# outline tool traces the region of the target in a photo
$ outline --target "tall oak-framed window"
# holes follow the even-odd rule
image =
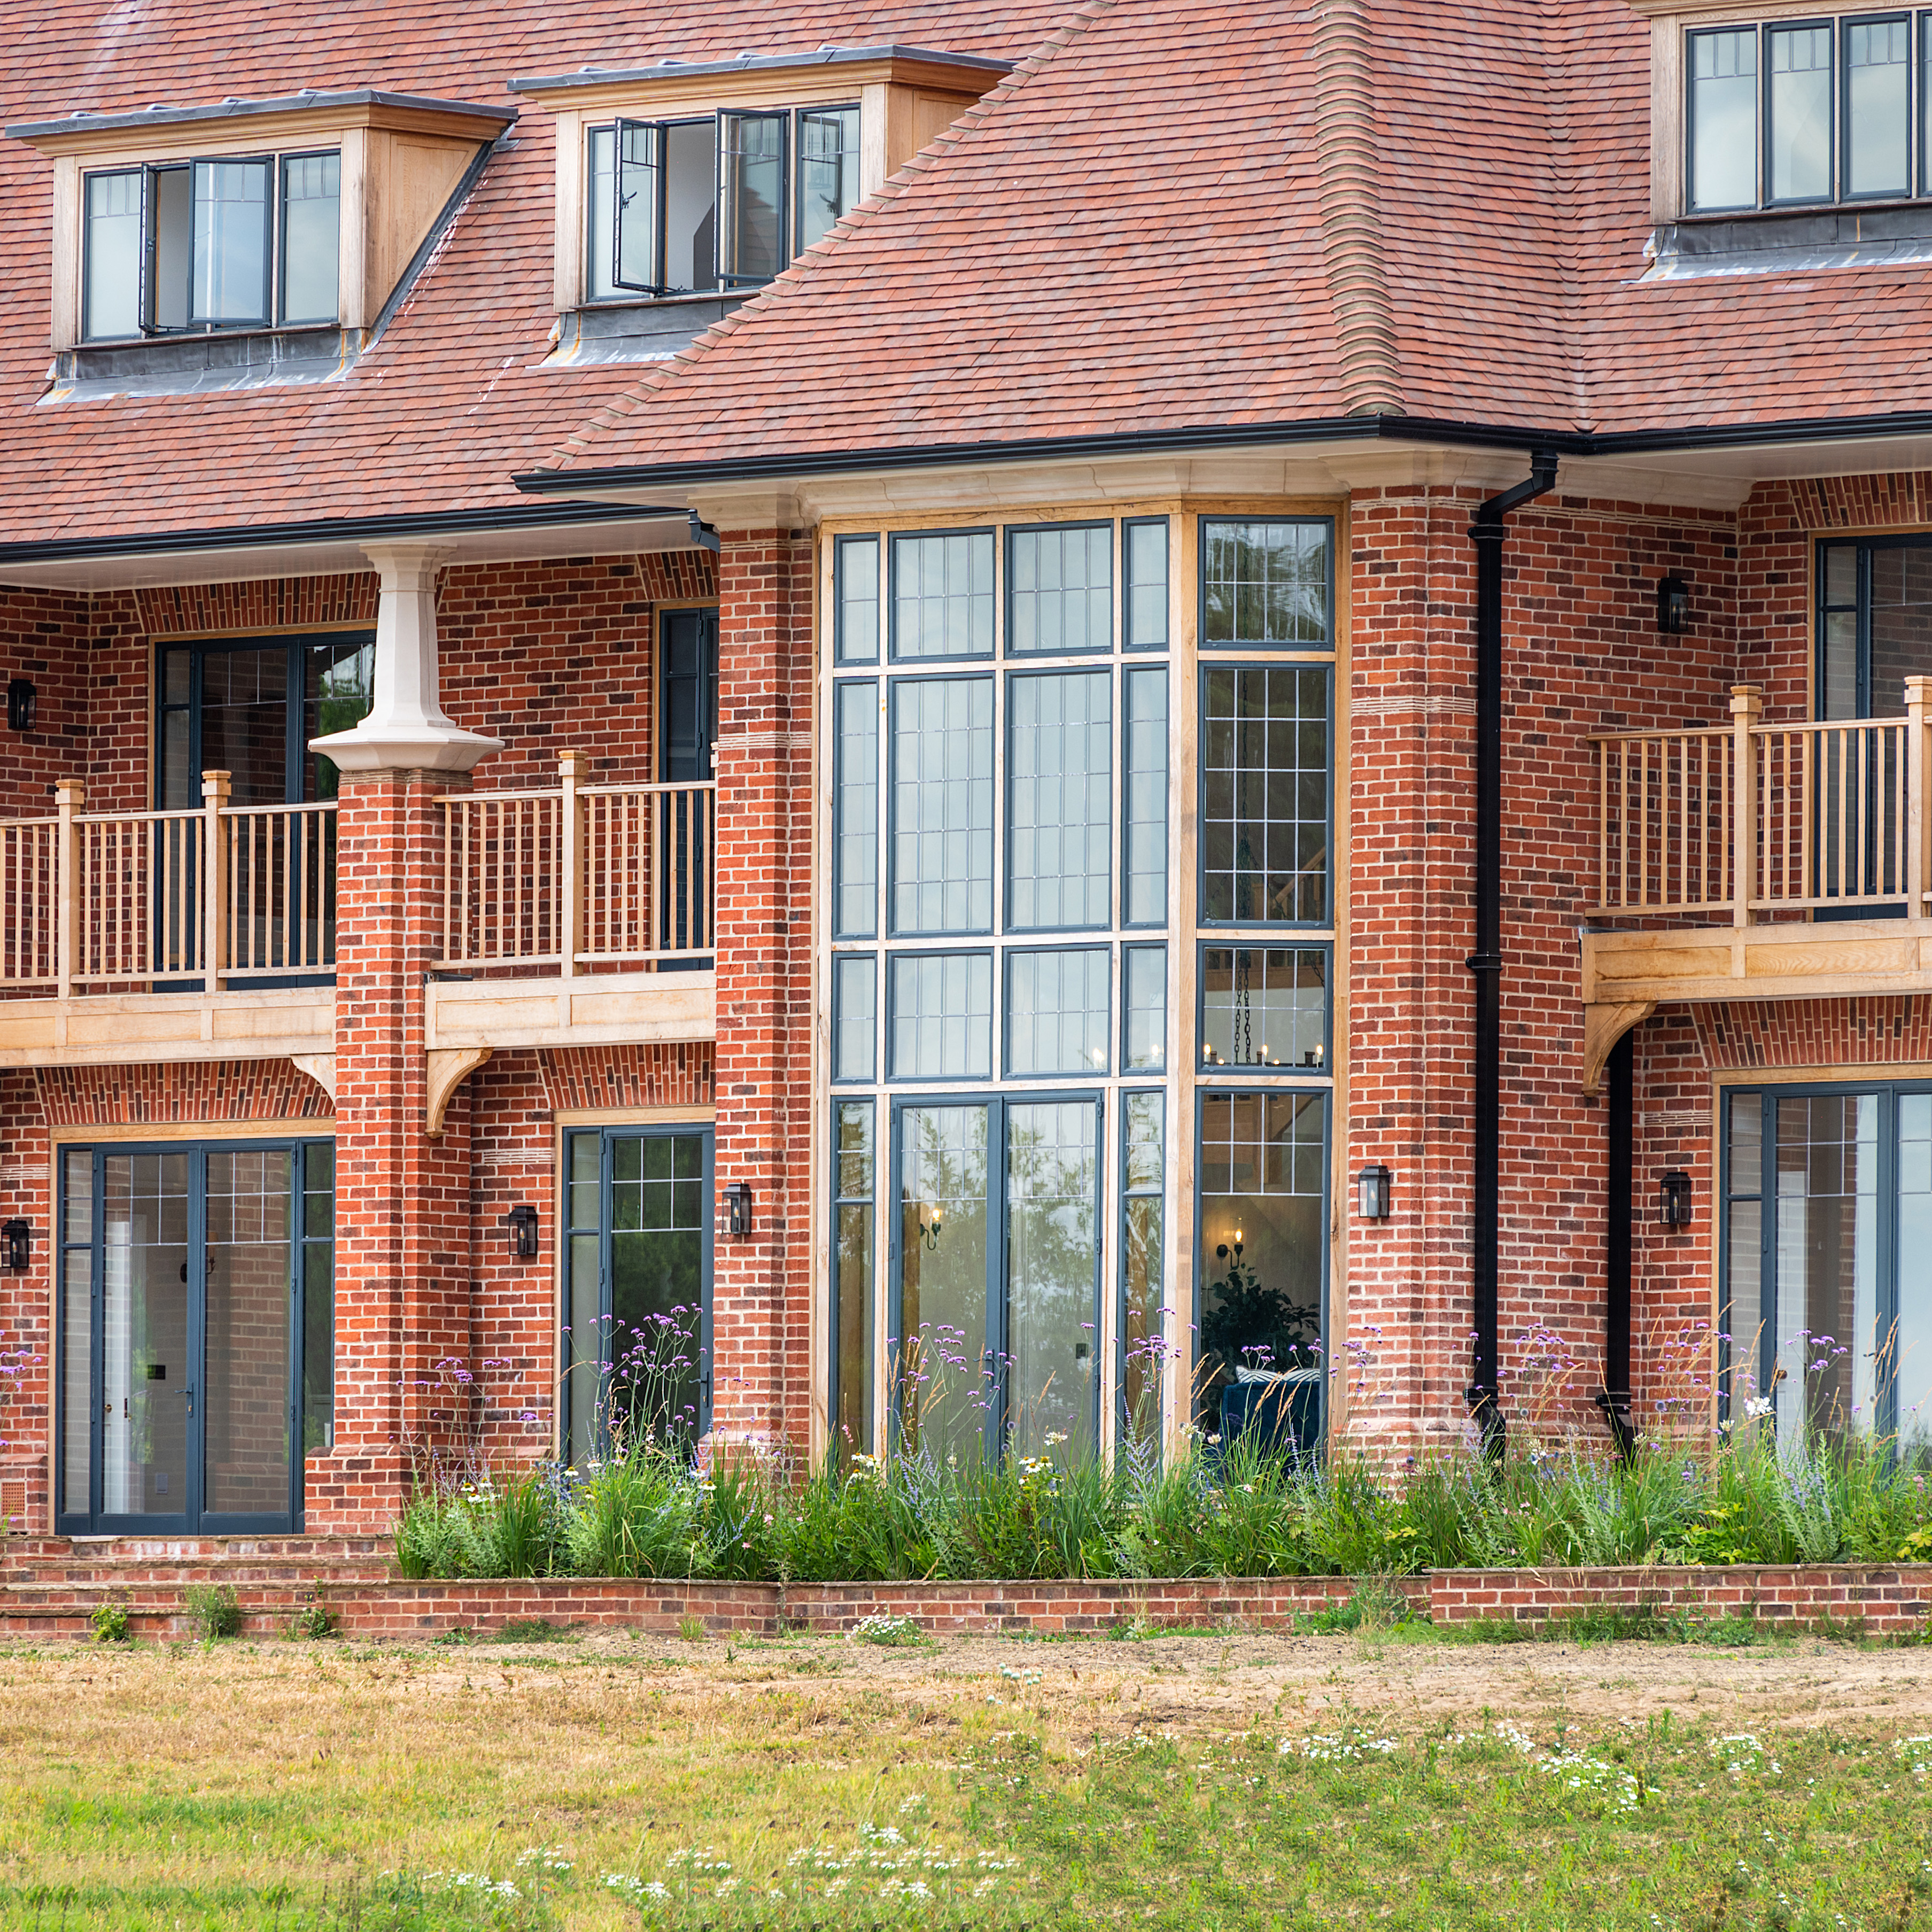
[[[981,526],[835,528],[826,542],[824,672],[834,891],[822,922],[827,1052],[826,1418],[835,1445],[943,1441],[946,1454],[1084,1454],[1116,1434],[1123,1384],[1119,1340],[1127,1082],[1160,1108],[1168,1069],[1169,666],[1162,660],[1174,521],[1167,518],[1015,518]],[[1164,1176],[1148,1180],[1144,1100],[1135,1173],[1144,1197],[1129,1219],[1158,1244],[1165,1226]],[[874,881],[850,854],[877,823],[881,857]],[[1160,1253],[1141,1257],[1142,1288],[1164,1279]],[[872,1170],[852,1150],[869,1131]]]

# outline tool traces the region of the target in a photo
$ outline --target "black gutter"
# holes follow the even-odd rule
[[[1620,1456],[1628,1462],[1635,1446],[1630,1379],[1634,1139],[1634,1033],[1625,1032],[1615,1045],[1606,1062],[1607,1114],[1606,1225],[1606,1342],[1604,1386],[1594,1397],[1612,1434]]]
[[[790,453],[699,462],[522,472],[511,478],[518,489],[535,495],[587,488],[646,488],[1026,460],[1099,459],[1114,455],[1320,442],[1384,441],[1542,452],[1577,458],[1932,434],[1932,410],[1884,416],[1796,418],[1782,422],[1664,430],[1604,433],[1518,428],[1410,416],[1372,415],[1067,436],[875,447],[857,451]]]
[[[1534,454],[1531,477],[1480,505],[1468,533],[1477,551],[1477,766],[1475,838],[1476,946],[1466,964],[1476,977],[1474,1068],[1472,1376],[1465,1396],[1478,1424],[1486,1454],[1500,1458],[1506,1445],[1506,1423],[1498,1402],[1498,1276],[1502,968],[1500,915],[1502,832],[1502,768],[1503,676],[1503,549],[1508,512],[1555,488],[1558,457],[1546,448]]]
[[[541,507],[519,503],[496,508],[226,527],[214,526],[110,538],[62,539],[0,544],[0,567],[11,563],[245,548],[293,542],[388,541],[420,536],[526,529],[659,517],[684,519],[686,508],[585,501]]]

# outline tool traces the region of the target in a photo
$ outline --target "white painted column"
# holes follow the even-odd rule
[[[430,544],[399,543],[364,547],[380,579],[371,711],[353,728],[310,740],[310,748],[330,758],[344,772],[409,768],[466,772],[483,758],[503,748],[503,741],[457,728],[440,707],[435,600],[436,573],[445,551]]]

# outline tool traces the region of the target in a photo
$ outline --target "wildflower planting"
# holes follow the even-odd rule
[[[1400,1574],[1430,1568],[1915,1562],[1932,1558],[1932,1504],[1924,1462],[1865,1438],[1778,1439],[1757,1427],[1697,1455],[1666,1443],[1640,1446],[1627,1463],[1576,1446],[1516,1454],[1498,1464],[1461,1454],[1394,1469],[1342,1451],[1322,1462],[1202,1442],[1171,1460],[1130,1450],[1113,1462],[1013,1457],[1000,1465],[943,1463],[921,1452],[836,1462],[802,1481],[782,1463],[742,1454],[697,1467],[682,1447],[645,1438],[580,1472],[549,1468],[424,1489],[397,1525],[395,1555],[406,1577],[525,1577],[552,1575],[806,1582]]]

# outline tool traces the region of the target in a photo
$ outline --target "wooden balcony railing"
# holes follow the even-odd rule
[[[59,783],[53,817],[0,822],[0,988],[40,991],[61,997],[99,991],[166,990],[181,983],[212,992],[229,983],[326,975],[333,970],[335,916],[335,806],[332,802],[263,807],[230,807],[230,773],[204,772],[202,810],[89,814],[80,780]]]
[[[646,966],[712,952],[716,786],[712,783],[609,786],[582,784],[583,754],[564,753],[556,789],[477,793],[446,796],[442,969],[472,972],[552,967],[566,977],[597,966]]]
[[[1598,916],[1725,915],[1741,926],[1780,915],[1838,908],[1900,909],[1923,917],[1928,887],[1926,733],[1932,678],[1907,679],[1904,717],[1766,726],[1756,687],[1733,687],[1731,727],[1597,735],[1599,886],[1593,913]]]

